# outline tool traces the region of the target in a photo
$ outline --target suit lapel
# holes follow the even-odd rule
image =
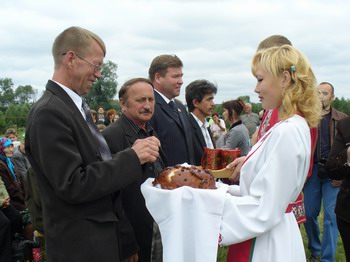
[[[200,127],[195,119],[192,115],[193,114],[189,113],[189,116],[192,127],[194,129],[195,133],[196,136],[198,140],[203,148],[206,147],[207,147],[205,140],[203,136],[203,134]]]
[[[186,119],[185,119],[187,112],[188,111],[183,112],[181,109],[181,105],[175,98],[175,102],[177,109],[178,107],[178,112],[181,124],[180,122],[180,124],[183,129],[184,129]]]
[[[126,138],[129,144],[132,145],[138,138],[138,136],[131,125],[130,124],[126,118],[126,116],[120,118],[122,128],[123,128]]]
[[[182,126],[180,122],[178,120],[174,115],[173,109],[169,106],[163,98],[155,91],[154,92],[156,98],[157,104],[161,109],[163,111],[168,115],[182,128]],[[181,112],[179,112],[179,114],[181,121],[184,121],[183,116],[182,117]],[[176,105],[178,108],[177,102]]]
[[[76,119],[89,135],[91,137],[91,141],[95,141],[95,137],[94,136],[91,132],[85,120],[80,111],[69,95],[63,90],[61,86],[54,82],[50,80],[49,80],[46,86],[46,89],[53,94],[62,100],[67,106],[71,111]]]

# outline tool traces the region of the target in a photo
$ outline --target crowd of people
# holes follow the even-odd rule
[[[47,261],[86,261],[161,262],[170,249],[162,239],[162,231],[150,212],[140,187],[147,179],[156,177],[166,167],[184,163],[199,166],[205,148],[240,149],[241,156],[227,166],[231,173],[230,181],[237,184],[228,186],[225,198],[210,200],[223,207],[219,218],[222,224],[218,236],[218,245],[229,246],[227,261],[285,261],[298,262],[307,261],[299,227],[304,223],[311,255],[309,261],[334,261],[338,237],[338,227],[343,241],[346,257],[350,261],[349,179],[350,161],[349,138],[350,118],[332,107],[331,103],[335,96],[333,85],[325,81],[317,85],[315,75],[306,57],[283,36],[275,35],[262,40],[252,60],[252,74],[257,79],[256,92],[264,109],[261,115],[253,112],[251,104],[238,98],[223,102],[221,116],[215,110],[215,96],[219,90],[218,86],[205,79],[194,80],[185,87],[186,106],[178,99],[183,83],[183,63],[178,56],[165,54],[157,56],[151,61],[147,78],[135,77],[125,82],[118,92],[121,114],[112,108],[105,113],[103,106],[91,111],[83,97],[101,75],[101,68],[106,52],[105,42],[96,34],[81,27],[70,27],[59,34],[54,41],[52,51],[55,66],[52,78],[48,81],[45,92],[30,111],[25,135],[19,139],[15,129],[9,129],[0,141],[0,261],[12,261],[11,244],[17,233],[30,241],[36,235],[43,236]],[[318,220],[322,202],[324,215],[323,237],[321,240]],[[189,261],[182,257],[171,261]]]

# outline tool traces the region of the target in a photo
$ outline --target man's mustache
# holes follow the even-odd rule
[[[152,110],[150,109],[144,109],[139,113],[152,113]]]

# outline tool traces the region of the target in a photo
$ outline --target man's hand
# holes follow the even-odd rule
[[[243,164],[246,158],[246,156],[242,156],[242,157],[237,158],[232,162],[226,166],[226,168],[232,170],[232,174],[230,178],[229,179],[234,182],[239,182],[240,176],[240,171]]]
[[[156,161],[156,160],[159,156],[159,152],[160,142],[156,137],[152,136],[144,139],[139,139],[135,141],[132,147],[139,159],[141,164],[148,163],[152,163]]]

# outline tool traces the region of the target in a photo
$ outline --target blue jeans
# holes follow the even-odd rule
[[[339,189],[338,187],[333,187],[329,178],[319,178],[317,175],[318,165],[314,163],[313,168],[312,176],[308,178],[304,186],[303,193],[304,191],[304,201],[306,216],[306,222],[304,225],[308,239],[308,247],[312,255],[317,256],[321,256],[321,262],[333,262],[335,257],[338,237],[338,230],[336,220],[336,216],[334,212],[337,196]],[[320,236],[320,231],[318,221],[318,217],[320,212],[322,200],[323,200],[324,219],[323,228],[323,237],[321,243]]]

